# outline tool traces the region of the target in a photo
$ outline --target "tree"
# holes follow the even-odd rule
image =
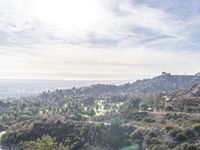
[[[48,135],[44,135],[44,136],[41,137],[43,138],[39,138],[35,141],[30,141],[22,143],[22,149],[25,150],[56,150],[54,149],[59,150],[67,150],[67,148],[65,148],[62,144],[58,144],[55,140],[55,138],[53,138]]]

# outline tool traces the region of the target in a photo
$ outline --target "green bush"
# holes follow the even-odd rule
[[[62,144],[58,144],[55,140],[55,138],[53,138],[47,135],[43,136],[41,137],[43,138],[39,138],[35,141],[27,141],[22,143],[22,147],[20,147],[24,150],[56,150],[54,149],[61,150],[67,150],[67,148],[65,148]]]
[[[173,137],[176,137],[179,132],[180,132],[182,131],[178,128],[174,128],[172,129],[171,129],[169,134]]]
[[[134,141],[135,140],[142,140],[142,132],[140,130],[136,130],[134,131],[130,134],[130,138]]]
[[[173,126],[167,126],[166,125],[165,130],[168,132],[173,129]]]
[[[148,117],[147,117],[143,119],[144,122],[151,123],[155,123],[155,120]]]
[[[173,111],[173,107],[171,106],[166,106],[164,109],[164,110],[169,111]]]
[[[150,135],[146,135],[144,138],[145,141],[147,145],[157,144],[161,144],[160,143],[157,138],[149,136]]]
[[[151,141],[152,144],[160,144],[160,143],[157,138],[152,138]]]
[[[156,137],[156,133],[152,131],[147,134],[151,137]]]
[[[200,124],[195,124],[192,126],[193,130],[200,132]]]
[[[176,140],[181,141],[181,142],[187,139],[187,137],[182,133],[178,133],[176,136]]]
[[[144,137],[144,139],[147,145],[150,145],[151,143],[151,141],[152,137],[147,135],[147,136]]]
[[[165,150],[167,149],[162,146],[163,145],[158,144],[154,144],[156,145],[153,145],[149,148],[152,150]]]
[[[187,150],[198,150],[197,146],[195,145],[190,144],[190,145],[187,146]]]
[[[187,143],[184,143],[181,148],[181,150],[198,150],[198,147],[196,145]]]
[[[193,137],[194,135],[194,133],[191,129],[187,128],[184,130],[184,135],[188,137]]]

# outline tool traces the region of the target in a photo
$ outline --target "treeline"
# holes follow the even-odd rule
[[[23,122],[18,124],[14,126],[9,130],[9,134],[4,135],[2,140],[3,146],[8,148],[17,147],[27,150],[28,149],[35,149],[39,147],[40,148],[36,150],[43,150],[44,144],[51,150],[57,149],[63,149],[78,150],[76,149],[85,150],[93,149],[110,150],[114,150],[122,148],[128,145],[132,145],[134,143],[131,139],[131,133],[136,129],[132,127],[122,127],[119,123],[115,122],[110,125],[106,125],[102,123],[100,124],[96,124],[80,122],[80,123],[76,122],[76,123],[68,121],[66,122],[56,121],[52,122],[48,121],[44,122],[44,121],[37,122],[32,120],[31,122]],[[41,142],[45,140],[47,142]],[[21,131],[23,127],[23,132]]]
[[[145,110],[152,109],[150,110],[159,109],[160,100],[162,95],[154,94],[138,95],[130,94],[122,95],[118,95],[102,97],[97,97],[92,95],[84,96],[70,97],[72,96],[65,96],[58,90],[52,93],[44,92],[38,96],[34,97],[26,97],[22,98],[17,101],[10,102],[6,103],[2,102],[0,104],[0,125],[5,126],[9,126],[18,122],[28,120],[37,117],[57,117],[62,119],[81,120],[87,120],[97,115],[103,115],[124,112],[128,111],[132,112],[136,112],[140,110]]]

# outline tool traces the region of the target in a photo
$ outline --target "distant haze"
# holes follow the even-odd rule
[[[97,80],[0,80],[0,98],[18,97],[30,95],[39,93],[45,91],[49,90],[62,89],[68,89],[74,87],[78,88],[79,87],[88,86],[94,84],[100,83],[105,84],[115,84],[117,85],[122,84],[127,82],[129,81],[121,80],[101,80],[103,81]]]

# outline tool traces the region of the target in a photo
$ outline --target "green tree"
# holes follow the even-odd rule
[[[47,135],[45,135],[43,136],[41,137],[43,138],[39,138],[35,141],[27,141],[23,143],[22,144],[22,149],[25,150],[67,150],[67,148],[65,148],[62,144],[58,144],[55,140],[55,138],[53,138]]]

